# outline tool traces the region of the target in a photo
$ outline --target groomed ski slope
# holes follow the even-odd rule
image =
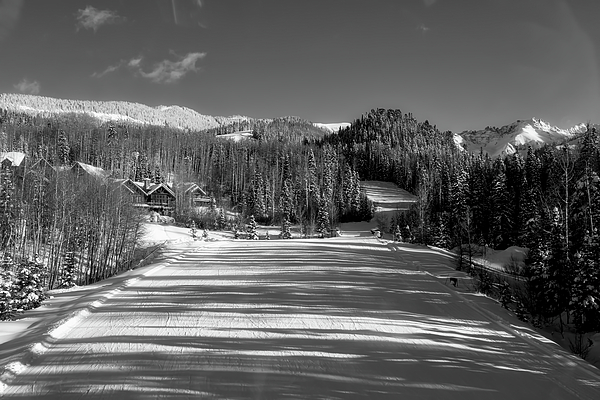
[[[96,288],[95,302],[70,320],[58,326],[30,351],[25,363],[14,363],[1,393],[7,398],[96,399],[201,398],[246,399],[527,399],[600,399],[600,376],[594,368],[559,348],[506,314],[494,314],[492,305],[473,300],[473,295],[459,292],[426,271],[443,268],[445,254],[433,254],[411,245],[391,246],[369,237],[339,238],[323,240],[253,241],[223,241],[195,243],[174,259],[138,269],[134,278]],[[12,345],[7,341],[0,350]]]

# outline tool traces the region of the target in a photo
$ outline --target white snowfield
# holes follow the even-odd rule
[[[323,240],[221,241],[184,243],[155,263],[84,290],[79,298],[72,292],[57,294],[38,323],[20,337],[0,345],[0,366],[6,365],[1,392],[6,398],[89,399],[209,398],[230,399],[548,399],[600,399],[600,376],[597,370],[534,332],[489,300],[462,290],[462,280],[456,290],[442,279],[451,273],[451,253],[405,244],[393,244],[366,237],[341,237]],[[30,348],[22,354],[15,354],[14,348]],[[62,324],[52,324],[62,317]]]

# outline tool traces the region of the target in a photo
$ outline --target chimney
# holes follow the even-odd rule
[[[148,190],[150,187],[150,181],[152,181],[148,178],[144,178],[143,180],[144,184],[144,190]]]

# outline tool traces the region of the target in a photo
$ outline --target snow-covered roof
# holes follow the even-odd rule
[[[159,184],[154,184],[147,189],[146,193],[149,195],[153,193],[157,190],[162,187],[163,188],[170,194],[174,197],[175,197],[175,194],[171,188],[166,184],[162,183],[157,183]]]
[[[9,152],[1,152],[0,155],[0,162],[6,160],[12,161],[11,162],[14,167],[15,166],[20,166],[24,159],[26,155],[27,154],[20,152],[13,151]]]
[[[85,171],[87,174],[93,177],[103,179],[107,177],[107,176],[111,173],[106,171],[101,168],[97,167],[81,162],[75,162],[75,163],[72,168],[76,168],[78,167]]]

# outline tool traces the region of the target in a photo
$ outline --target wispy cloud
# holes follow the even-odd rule
[[[127,68],[135,74],[152,81],[156,83],[174,83],[178,81],[190,72],[196,72],[201,69],[196,66],[196,62],[206,56],[206,53],[194,52],[181,57],[180,55],[177,60],[173,61],[166,59],[154,64],[150,71],[145,71],[142,66],[142,57],[133,58],[129,60],[121,60],[117,64],[107,67],[103,72],[94,72],[91,76],[95,78],[100,78],[121,68]]]
[[[118,16],[116,12],[109,10],[99,10],[89,5],[84,9],[79,9],[76,14],[77,24],[77,28],[81,27],[85,29],[93,29],[95,33],[102,25],[115,24],[123,22],[126,18]]]
[[[40,85],[38,81],[29,81],[29,80],[25,78],[18,83],[12,86],[20,92],[23,93],[36,95],[40,93],[40,89],[41,89]]]
[[[139,67],[139,74],[143,77],[151,80],[156,83],[173,83],[179,80],[190,72],[196,72],[200,69],[196,65],[197,61],[205,57],[206,53],[194,52],[196,53],[189,53],[176,61],[164,60],[155,64],[150,72],[145,72]]]
[[[423,0],[423,3],[426,5],[424,6],[430,7],[435,4],[437,0]]]
[[[10,32],[15,26],[18,21],[20,16],[20,12],[23,4],[23,0],[0,0],[0,41],[7,37]]]
[[[119,69],[123,64],[122,62],[112,66],[107,67],[104,71],[100,72],[95,72],[90,76],[96,78],[100,78]]]
[[[142,57],[138,57],[140,58],[134,58],[130,60],[127,64],[130,67],[139,67],[140,64],[142,60]]]
[[[428,32],[429,30],[430,32],[430,28],[423,24],[422,24],[416,29],[418,29],[424,33]]]

